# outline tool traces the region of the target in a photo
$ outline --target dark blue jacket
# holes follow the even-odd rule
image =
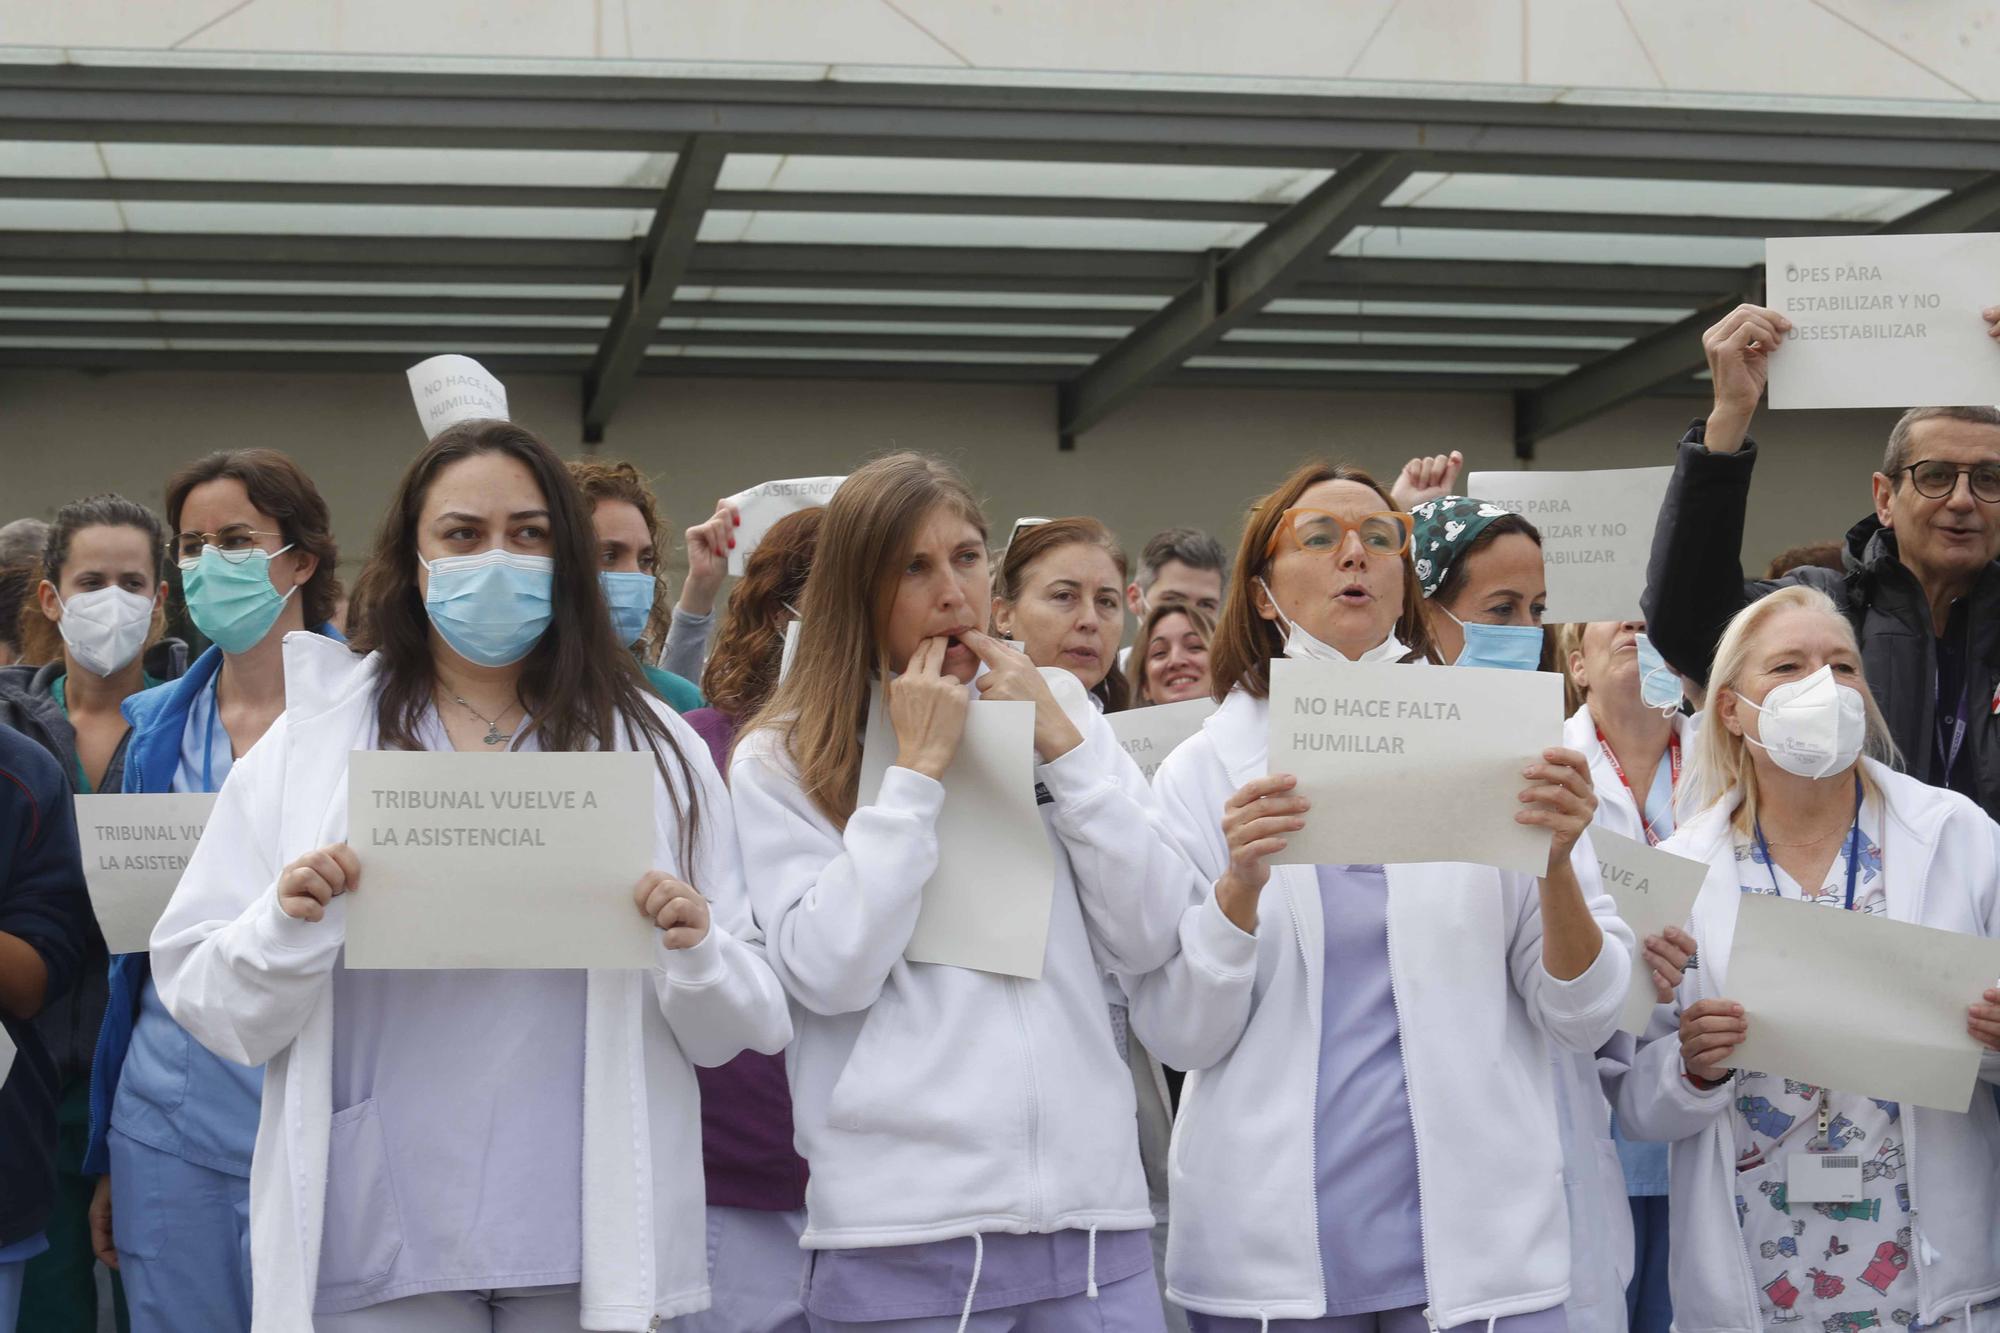
[[[0,881],[0,931],[25,941],[39,954],[48,972],[44,1003],[60,998],[73,985],[86,954],[103,948],[85,886],[69,780],[54,759],[35,740],[0,726]],[[0,1012],[0,1021],[17,1052],[0,1086],[0,1248],[41,1232],[54,1203],[58,1072],[32,1022]]]
[[[223,660],[220,650],[211,646],[176,680],[129,697],[122,709],[132,728],[127,748],[123,792],[128,793],[168,793],[178,767],[187,720],[197,697],[211,686]],[[81,1169],[87,1174],[109,1174],[107,1134],[118,1085],[150,969],[150,953],[117,954],[111,962],[108,1004],[98,1037],[91,1070],[89,1139]],[[328,623],[314,631],[339,640],[342,636]]]

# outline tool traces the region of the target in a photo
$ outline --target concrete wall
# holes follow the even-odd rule
[[[1195,524],[1234,538],[1247,504],[1303,457],[1319,454],[1361,462],[1387,480],[1411,453],[1463,449],[1475,467],[1512,467],[1510,402],[1499,395],[1404,395],[1185,389],[1147,394],[1063,454],[1055,447],[1053,390],[1046,387],[646,378],[622,408],[602,453],[632,459],[653,476],[676,528],[705,518],[716,497],[773,477],[840,472],[884,448],[915,447],[952,455],[972,476],[999,527],[1024,513],[1099,515],[1133,548],[1164,525]],[[38,372],[0,374],[0,519],[50,512],[65,500],[110,487],[159,505],[164,477],[182,460],[215,448],[263,444],[289,451],[315,477],[332,504],[350,575],[372,536],[390,485],[422,439],[402,376],[123,373],[107,375]],[[1758,562],[1790,544],[1837,536],[1868,508],[1867,484],[1894,413],[1766,413],[1756,428],[1764,449],[1745,557]],[[1540,446],[1537,466],[1551,470],[1670,463],[1673,443],[1703,404],[1685,399],[1641,400]],[[508,384],[514,415],[567,454],[581,453],[577,383],[554,378],[516,378]]]

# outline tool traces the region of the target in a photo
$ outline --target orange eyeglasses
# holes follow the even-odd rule
[[[1356,532],[1367,554],[1388,558],[1399,557],[1406,553],[1412,540],[1413,520],[1409,514],[1397,511],[1383,511],[1365,515],[1352,523],[1328,511],[1294,506],[1284,512],[1267,546],[1266,558],[1275,557],[1283,541],[1308,554],[1333,555],[1340,550],[1349,531]]]

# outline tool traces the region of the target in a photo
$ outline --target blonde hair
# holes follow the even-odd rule
[[[943,460],[911,451],[880,457],[850,474],[827,503],[801,606],[802,626],[793,667],[743,728],[743,736],[766,726],[777,731],[804,792],[830,821],[843,828],[856,807],[871,684],[889,673],[884,644],[898,576],[926,520],[940,508],[966,520],[985,540],[988,525],[966,478]],[[983,601],[970,609],[975,617],[988,613]]]
[[[1588,688],[1578,681],[1571,663],[1572,656],[1582,652],[1584,631],[1587,627],[1585,623],[1571,622],[1556,627],[1555,640],[1557,664],[1564,681],[1565,716],[1572,716],[1587,702]]]
[[[1725,691],[1737,695],[1736,685],[1748,669],[1751,650],[1766,624],[1781,611],[1802,610],[1820,614],[1839,625],[1842,638],[1859,659],[1859,645],[1850,622],[1825,593],[1800,584],[1781,589],[1753,603],[1737,614],[1724,630],[1711,667],[1707,693],[1676,811],[1683,821],[1739,791],[1742,797],[1731,820],[1737,832],[1748,833],[1757,821],[1758,792],[1756,776],[1745,739],[1729,730],[1719,717],[1719,702]],[[1865,706],[1864,756],[1894,767],[1901,760],[1884,718],[1864,680],[1855,681]]]

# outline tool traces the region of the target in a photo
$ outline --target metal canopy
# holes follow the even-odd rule
[[[1052,432],[1068,442],[1156,384],[1513,393],[1519,450],[1639,394],[1698,394],[1705,324],[1759,288],[1762,237],[2000,227],[2000,122],[1977,109],[1762,103],[1758,107],[1497,89],[1483,99],[1286,83],[1189,91],[1139,80],[1092,88],[995,77],[964,83],[901,72],[715,71],[526,72],[161,57],[62,63],[16,52],[0,68],[0,365],[116,369],[393,370],[438,351],[468,351],[501,372],[572,374],[582,382],[586,438],[615,432],[615,409],[639,375],[956,380],[1050,386]]]

